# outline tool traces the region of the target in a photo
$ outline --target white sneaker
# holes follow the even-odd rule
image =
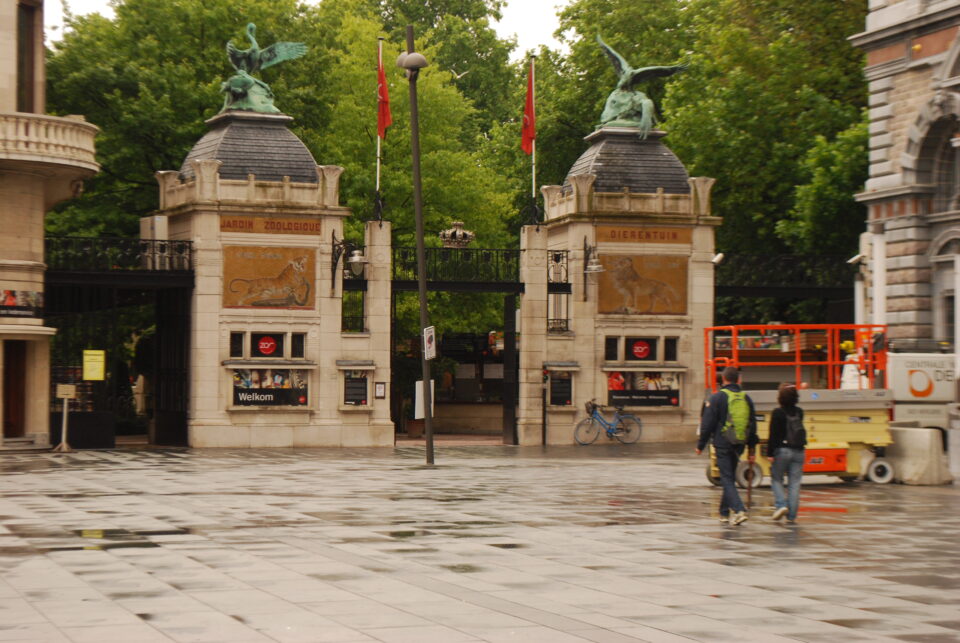
[[[748,520],[748,515],[742,511],[731,514],[730,521],[730,525],[738,525]]]
[[[729,523],[729,516],[720,516],[719,520],[720,524],[724,525]]]
[[[784,517],[788,512],[788,507],[779,507],[773,512],[772,516],[772,520],[777,521]]]

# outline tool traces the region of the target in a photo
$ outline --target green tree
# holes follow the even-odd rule
[[[843,254],[854,250],[866,216],[866,208],[855,201],[854,194],[861,190],[868,174],[868,155],[867,150],[869,138],[867,115],[865,111],[863,119],[840,133],[832,141],[819,134],[803,160],[801,167],[806,177],[806,182],[795,188],[795,204],[788,217],[777,222],[777,233],[799,252],[815,254]]]
[[[668,85],[664,106],[671,134],[668,141],[693,174],[719,178],[714,193],[715,213],[725,218],[718,232],[718,247],[728,252],[759,253],[788,251],[791,238],[777,235],[777,223],[793,210],[796,186],[805,181],[804,159],[819,135],[831,139],[859,120],[866,96],[862,72],[862,56],[845,39],[862,27],[866,9],[863,0],[810,0],[802,5],[786,0],[696,0],[689,5],[696,41],[691,44],[690,69]]]
[[[130,0],[115,4],[116,18],[111,20],[95,15],[70,19],[63,39],[49,54],[47,64],[49,112],[57,114],[80,113],[101,128],[97,143],[101,173],[86,183],[86,191],[82,198],[64,205],[47,219],[48,230],[57,234],[134,235],[138,229],[138,220],[156,207],[155,171],[179,168],[188,151],[205,130],[203,121],[216,113],[222,103],[218,87],[231,71],[223,50],[226,40],[242,38],[247,21],[261,24],[263,41],[272,41],[276,32],[292,41],[303,14],[295,0],[220,0],[200,3],[189,0]],[[282,107],[286,108],[282,81],[275,85]],[[263,75],[267,82],[273,82],[274,69]]]

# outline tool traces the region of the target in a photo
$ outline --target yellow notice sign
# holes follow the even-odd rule
[[[101,350],[83,350],[83,380],[105,380],[105,351]]]

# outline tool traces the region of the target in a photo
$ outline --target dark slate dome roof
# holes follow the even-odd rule
[[[688,174],[684,166],[669,148],[661,142],[664,132],[656,130],[651,131],[646,139],[640,139],[637,129],[608,127],[599,129],[585,138],[591,145],[572,166],[564,183],[564,191],[571,190],[569,176],[584,174],[595,174],[594,192],[620,192],[625,188],[638,193],[656,193],[659,187],[669,194],[689,194]]]
[[[190,160],[216,159],[222,162],[219,171],[221,179],[246,180],[249,174],[254,174],[259,181],[281,181],[284,176],[289,176],[291,181],[305,183],[318,183],[316,163],[312,155],[300,139],[287,128],[287,124],[293,120],[290,116],[238,111],[229,111],[206,121],[210,129],[195,145],[180,167],[180,179],[185,180],[195,177]]]

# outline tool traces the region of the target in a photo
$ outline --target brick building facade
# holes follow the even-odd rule
[[[865,31],[852,37],[851,42],[866,52],[866,75],[869,85],[870,135],[870,174],[864,190],[856,196],[868,209],[867,231],[861,244],[864,321],[889,324],[892,346],[908,350],[942,350],[955,343],[960,255],[960,88],[960,0],[870,0]]]

